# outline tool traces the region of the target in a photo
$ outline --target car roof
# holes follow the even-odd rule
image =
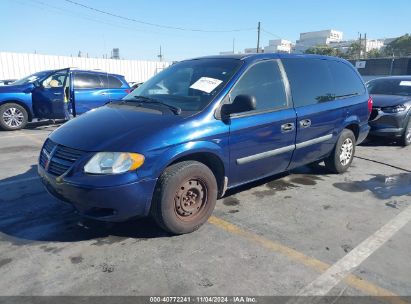
[[[83,72],[99,74],[104,75],[109,75],[121,77],[125,77],[122,75],[113,73],[109,73],[101,70],[87,70],[75,68],[70,68],[71,71],[79,72]]]
[[[248,54],[237,54],[219,55],[200,57],[190,59],[188,60],[211,59],[234,59],[247,61],[251,61],[267,59],[290,58],[311,58],[324,59],[333,60],[346,61],[342,59],[337,57],[321,55],[309,54],[299,54],[277,53],[252,53]]]
[[[388,76],[378,77],[374,79],[373,79],[369,81],[376,80],[391,80],[389,79],[396,80],[404,80],[411,81],[411,75],[396,75],[394,76]]]

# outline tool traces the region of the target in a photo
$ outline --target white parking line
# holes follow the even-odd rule
[[[392,237],[402,228],[411,221],[411,206],[408,206],[406,209],[396,216],[371,236],[361,243],[345,256],[329,268],[315,280],[308,285],[299,292],[298,296],[323,296],[327,295],[329,291],[337,285],[353,271],[357,267]]]
[[[21,179],[9,181],[4,182],[0,182],[0,187],[9,185],[18,183],[30,181],[39,179],[38,175],[33,177],[23,178]]]

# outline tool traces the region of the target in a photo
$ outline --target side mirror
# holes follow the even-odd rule
[[[225,116],[230,116],[228,115],[239,113],[251,111],[256,109],[256,106],[257,102],[255,97],[250,95],[237,95],[231,104],[224,104],[221,109],[221,113]]]

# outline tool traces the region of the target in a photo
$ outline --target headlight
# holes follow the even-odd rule
[[[381,108],[382,111],[386,113],[398,113],[406,110],[406,106],[402,105],[396,105],[398,106],[394,106]]]
[[[142,166],[144,162],[144,156],[140,154],[135,153],[113,152],[99,152],[92,157],[84,167],[84,171],[87,173],[98,174],[118,174],[134,170]]]

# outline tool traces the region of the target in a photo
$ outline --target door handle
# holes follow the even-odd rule
[[[100,95],[108,95],[110,93],[105,92],[101,92]]]
[[[311,126],[311,120],[309,119],[303,119],[305,120],[301,120],[299,123],[301,128],[307,128]]]
[[[282,125],[281,126],[281,131],[284,132],[289,132],[294,130],[295,128],[295,127],[294,123],[287,123]]]
[[[57,95],[61,95],[63,94],[59,92],[55,92],[52,94]]]

